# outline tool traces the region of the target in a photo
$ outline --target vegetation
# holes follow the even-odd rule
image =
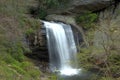
[[[94,79],[91,80],[119,80],[120,78],[120,56],[119,51],[120,43],[119,45],[120,37],[117,35],[120,35],[119,28],[120,23],[118,22],[120,21],[119,16],[120,18],[119,10],[120,8],[118,7],[117,6],[115,13],[111,14],[111,8],[106,10],[105,11],[100,13],[99,18],[99,20],[96,26],[92,28],[88,30],[87,29],[86,36],[87,36],[86,38],[90,46],[87,48],[82,48],[80,52],[80,54],[78,54],[78,58],[80,62],[79,61],[80,67],[86,68],[85,69],[88,71],[92,71],[93,73],[95,69],[96,70],[98,70],[94,72],[96,73],[97,73],[94,78]],[[100,79],[98,79],[98,76],[101,75]]]
[[[45,18],[47,15],[47,13],[45,9],[43,8],[39,8],[37,12],[38,16],[37,14],[37,18],[41,19],[45,19]]]
[[[45,0],[46,6],[50,8],[59,7],[62,5],[63,7],[65,4],[69,3],[70,0]],[[63,4],[64,2],[64,5]]]
[[[71,1],[69,0],[37,0],[38,6],[36,7],[31,7],[30,12],[34,17],[40,19],[45,20],[46,15],[47,17],[48,11],[46,10],[52,9],[56,9],[56,10],[60,8],[60,9],[65,8],[67,7],[69,2]]]
[[[24,53],[29,51],[29,50],[25,44],[24,44],[22,40],[24,35],[26,35],[23,33],[26,33],[28,35],[34,32],[34,30],[38,28],[40,24],[38,24],[38,20],[36,20],[32,18],[30,18],[30,16],[26,14],[28,10],[28,6],[31,6],[31,0],[19,1],[20,0],[1,0],[0,3],[0,80],[40,80],[40,73],[41,73],[38,68],[36,68],[34,64],[27,59],[24,55]],[[33,1],[35,0],[32,0]]]
[[[88,29],[93,28],[95,20],[96,22],[98,18],[98,15],[96,13],[92,13],[88,11],[84,13],[77,16],[76,17],[76,22],[81,25],[82,25],[84,29]]]
[[[44,19],[47,15],[47,9],[56,8],[64,8],[70,0],[38,0],[37,1],[39,1],[39,6],[38,4],[37,9],[31,11],[31,13],[35,13],[34,14],[37,19],[31,17],[29,13],[29,9],[30,7],[34,7],[32,3],[36,3],[36,1],[37,0],[0,0],[0,80],[40,80],[41,72],[28,58],[23,55],[26,53],[32,52],[31,51],[28,47],[28,45],[24,44],[24,41],[23,41],[26,36],[29,36],[35,34],[35,31],[40,28],[40,23],[38,19]],[[100,13],[99,15],[95,13],[90,12],[86,12],[77,16],[76,17],[76,22],[80,25],[81,25],[84,30],[86,30],[86,39],[88,42],[90,46],[86,48],[81,48],[79,53],[78,55],[79,65],[80,69],[81,67],[88,71],[93,71],[97,69],[98,73],[94,76],[92,80],[120,80],[120,53],[119,55],[120,49],[120,31],[119,33],[120,29],[119,27],[120,23],[120,7],[116,7],[116,10],[115,8],[113,12],[111,7],[110,9]],[[57,80],[57,79],[56,75],[51,74],[48,78],[48,80]],[[61,4],[65,3],[65,5]],[[98,75],[100,75],[99,79]],[[97,23],[96,25],[94,24]]]
[[[29,7],[33,6],[33,3],[35,3],[35,0],[26,0],[22,1],[18,0],[0,0],[0,80],[40,80],[41,76],[40,78],[42,72],[25,56],[23,55],[26,53],[31,53],[31,51],[28,46],[29,45],[26,45],[24,41],[23,41],[26,36],[34,35],[36,30],[38,30],[39,29],[41,24],[39,20],[37,19],[32,18],[30,14],[29,13]],[[45,15],[44,16],[44,11],[40,11],[40,17],[42,20]],[[50,74],[50,80],[53,80],[54,76]],[[48,80],[49,80],[49,78],[47,78]]]

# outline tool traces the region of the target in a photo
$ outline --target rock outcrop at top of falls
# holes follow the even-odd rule
[[[61,2],[62,5],[60,7],[54,8],[49,9],[48,12],[50,14],[76,14],[86,11],[97,11],[103,9],[107,7],[111,4],[114,3],[110,0],[69,0],[65,3],[63,3]]]

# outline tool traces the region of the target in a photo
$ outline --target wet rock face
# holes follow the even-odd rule
[[[89,11],[97,11],[107,7],[111,4],[114,3],[110,0],[68,0],[68,3],[64,3],[66,4],[62,3],[63,6],[62,7],[59,8],[59,6],[56,10],[56,8],[50,9],[48,11],[49,14],[78,14],[82,12]],[[66,6],[63,5],[68,5]]]
[[[49,58],[47,46],[46,35],[45,28],[41,27],[43,28],[38,29],[35,33],[30,35],[26,37],[28,41],[30,49],[32,52],[30,53],[28,53],[25,55],[31,58],[39,61],[43,61],[48,62],[49,60]]]

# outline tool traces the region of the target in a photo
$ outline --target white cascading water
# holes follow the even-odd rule
[[[74,75],[78,73],[78,70],[73,67],[76,67],[77,62],[76,59],[76,54],[77,52],[75,43],[72,30],[70,25],[65,24],[61,23],[49,22],[44,21],[44,23],[43,21],[44,25],[46,28],[47,39],[49,52],[50,60],[50,69],[53,71],[57,71],[61,73],[63,75]]]

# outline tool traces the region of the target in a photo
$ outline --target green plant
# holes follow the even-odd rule
[[[40,29],[41,25],[41,22],[39,20],[35,19],[29,19],[27,23],[28,23],[30,27],[34,30],[36,30]]]
[[[76,17],[76,21],[77,23],[82,25],[84,29],[88,29],[92,28],[95,21],[97,20],[98,16],[96,13],[86,12],[77,16]]]
[[[16,42],[18,43],[10,43],[9,45],[10,47],[8,49],[8,54],[9,52],[11,56],[18,61],[22,62],[24,60],[23,49],[21,42]]]
[[[45,0],[45,2],[47,5],[47,7],[52,8],[58,7],[57,8],[61,6],[63,6],[70,2],[70,0]]]
[[[54,9],[55,8],[56,9],[65,7],[63,8],[65,8],[67,4],[67,2],[68,4],[70,0],[38,0],[38,5],[37,9],[30,10],[32,11],[30,12],[37,18],[41,19],[45,19],[45,18],[47,15],[47,9]]]
[[[35,66],[31,63],[27,61],[25,61],[21,63],[21,68],[22,68],[26,71],[28,71],[34,67]]]
[[[10,68],[5,64],[0,64],[0,79],[3,80],[12,80],[19,79],[19,74],[18,74],[13,70]]]
[[[36,79],[38,79],[39,75],[40,77],[40,73],[39,69],[34,67],[34,64],[33,64],[29,62],[25,61],[26,62],[22,62],[21,67],[23,69],[31,76]]]
[[[19,73],[24,75],[25,74],[26,74],[25,70],[24,70],[18,65],[12,64],[10,67],[15,70]]]
[[[15,64],[19,64],[18,63],[11,55],[7,53],[4,53],[0,55],[1,56],[0,59],[6,63],[9,64],[13,64],[11,63]]]
[[[54,74],[52,74],[49,79],[50,80],[57,80],[57,76]]]
[[[39,8],[37,12],[37,18],[41,19],[45,19],[45,18],[47,15],[47,13],[45,9],[43,8]]]
[[[112,74],[117,75],[120,71],[120,55],[119,54],[115,54],[114,53],[110,54],[108,58],[109,65],[110,71],[111,69]]]
[[[48,7],[54,7],[59,5],[59,4],[58,0],[45,0],[46,3]]]
[[[79,64],[81,68],[82,67],[86,69],[90,69],[93,65],[91,61],[92,60],[91,57],[92,49],[90,48],[81,48],[81,50],[79,54],[78,52],[77,59],[79,60]]]
[[[99,80],[117,80],[111,77],[103,77]]]
[[[33,30],[28,30],[28,35],[34,32],[35,31],[32,31],[38,29],[39,23],[38,25],[39,21],[37,20],[32,18],[25,13],[28,13],[28,7],[32,5],[30,4],[34,2],[34,0],[26,0],[22,1],[18,0],[0,0],[0,19],[1,17],[0,24],[0,80],[39,80],[40,78],[40,74],[37,74],[41,72],[39,70],[34,68],[35,66],[31,64],[33,63],[31,62],[28,63],[32,65],[29,65],[28,65],[26,58],[24,55],[25,52],[30,52],[29,48],[27,47],[26,46],[23,41],[23,36],[26,31],[26,29],[32,28]],[[33,78],[32,74],[33,72],[34,76]],[[28,69],[30,70],[28,71],[26,69]],[[33,66],[30,68],[28,67]],[[25,66],[26,63],[27,66]],[[29,72],[30,71],[31,69],[31,72]],[[24,68],[23,66],[24,65]]]
[[[35,30],[34,30],[31,28],[30,28],[26,30],[25,34],[28,36],[32,35],[33,33],[34,35]]]

